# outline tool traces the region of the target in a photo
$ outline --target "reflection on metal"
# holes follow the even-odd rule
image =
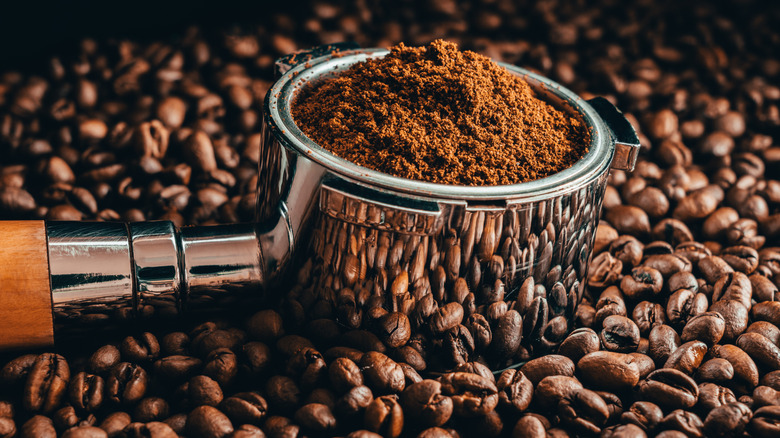
[[[49,257],[55,324],[58,332],[91,329],[124,322],[135,318],[168,317],[178,315],[181,311],[201,307],[218,307],[235,300],[244,292],[256,294],[263,279],[259,240],[253,224],[193,227],[178,229],[169,221],[124,224],[100,222],[47,222]]]
[[[358,166],[333,155],[310,140],[295,124],[290,110],[296,94],[305,86],[336,74],[365,59],[385,55],[385,50],[367,49],[314,59],[291,69],[276,82],[266,97],[259,181],[258,213],[261,221],[280,216],[280,205],[289,209],[291,235],[295,238],[286,257],[295,261],[295,283],[284,298],[294,324],[320,318],[333,318],[344,328],[367,328],[372,308],[379,306],[388,311],[403,311],[409,315],[415,331],[422,330],[437,307],[456,300],[466,309],[463,324],[475,313],[485,314],[493,302],[505,301],[523,316],[523,345],[531,351],[552,347],[559,340],[547,324],[554,319],[570,321],[584,290],[587,269],[609,168],[615,153],[616,129],[609,126],[622,121],[597,100],[598,111],[578,96],[550,80],[514,66],[503,64],[510,72],[524,77],[540,97],[584,122],[593,133],[588,153],[575,165],[552,176],[527,183],[504,186],[472,187],[436,184],[399,178]],[[517,362],[514,358],[491,356],[476,346],[473,355],[488,359],[495,370]],[[622,158],[624,167],[632,167],[635,154]]]

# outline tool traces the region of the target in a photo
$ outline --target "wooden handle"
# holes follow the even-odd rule
[[[0,221],[0,350],[48,346],[54,344],[52,302],[49,276],[48,257],[45,223],[41,221]]]

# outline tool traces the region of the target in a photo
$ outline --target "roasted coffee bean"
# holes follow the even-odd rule
[[[104,381],[101,377],[84,372],[80,372],[74,376],[70,383],[68,392],[69,400],[74,407],[90,412],[93,412],[100,408],[103,402],[104,386]]]
[[[733,391],[725,387],[712,383],[706,382],[699,385],[699,396],[696,407],[699,411],[707,413],[713,409],[720,406],[737,401]]]
[[[384,395],[373,400],[366,408],[364,416],[364,425],[370,430],[378,433],[385,437],[395,438],[401,435],[404,427],[404,416],[402,408],[395,395]]]
[[[492,353],[501,359],[512,357],[520,346],[522,338],[522,331],[523,323],[521,315],[515,310],[509,310],[500,317],[493,331],[493,338],[490,347]]]
[[[359,364],[362,372],[368,385],[377,393],[384,393],[391,392],[396,393],[402,391],[405,385],[405,380],[403,371],[397,363],[380,352],[370,351],[364,354]]]
[[[758,363],[773,370],[780,369],[780,348],[767,338],[757,333],[743,333],[737,340],[736,345],[739,347]]]
[[[699,416],[692,412],[678,409],[671,412],[662,419],[656,430],[675,431],[679,432],[681,436],[703,436],[702,430],[703,426],[703,423]],[[668,435],[671,436],[678,436],[676,435]],[[659,434],[655,436],[662,436]]]
[[[751,420],[747,427],[748,432],[759,437],[770,437],[780,432],[780,411],[780,407],[776,406],[767,406],[758,409],[754,412]]]
[[[310,403],[299,408],[296,412],[294,416],[295,421],[299,423],[305,430],[321,433],[336,428],[336,419],[327,406],[319,403]]]
[[[455,415],[470,417],[482,415],[485,415],[494,409],[498,403],[498,391],[495,384],[490,380],[476,374],[460,372],[455,372],[442,375],[439,380],[441,383],[441,389],[442,393],[451,397],[452,399]]]
[[[65,431],[62,435],[62,437],[73,438],[106,438],[107,436],[106,432],[101,429],[97,427],[91,426],[76,426]]]
[[[663,413],[660,407],[652,402],[642,401],[637,401],[630,406],[629,409],[621,414],[620,421],[627,424],[633,424],[640,427],[645,432],[654,430],[656,426],[663,418]]]
[[[119,411],[108,415],[98,426],[105,431],[110,437],[120,435],[125,428],[132,422],[130,415],[124,412]]]
[[[368,406],[374,399],[372,391],[366,385],[362,385],[351,388],[341,398],[337,400],[336,407],[337,412],[348,417],[357,414]]]
[[[145,332],[138,337],[129,336],[124,339],[120,345],[120,351],[123,357],[128,361],[138,363],[153,361],[160,353],[160,346],[156,337],[149,332]]]
[[[265,399],[257,393],[253,392],[242,392],[224,399],[220,405],[220,410],[224,413],[236,424],[250,424],[259,425],[268,413],[268,405]]]
[[[405,345],[411,335],[411,328],[409,318],[404,313],[396,312],[392,312],[379,319],[379,325],[378,329],[380,334],[380,338],[389,348],[397,348]]]
[[[648,267],[640,266],[632,269],[630,274],[623,277],[620,284],[620,288],[627,298],[634,300],[650,299],[661,292],[663,285],[663,276],[658,270]]]
[[[169,417],[170,408],[167,401],[158,397],[148,397],[141,400],[135,408],[133,418],[137,421],[145,423],[156,422],[161,421]]]
[[[711,359],[703,363],[696,371],[695,377],[699,381],[706,381],[725,382],[731,380],[734,375],[734,369],[730,362],[724,359],[716,358],[715,359]]]
[[[202,369],[202,361],[198,358],[187,356],[174,355],[164,357],[156,361],[153,368],[155,372],[167,379],[171,379],[175,381],[180,381],[187,380]]]
[[[588,354],[581,358],[577,364],[577,366],[584,382],[588,383],[593,388],[618,391],[636,386],[640,378],[640,371],[634,357],[627,354],[605,351],[596,351]]]
[[[553,354],[540,357],[529,361],[518,370],[534,385],[535,385],[547,376],[555,375],[574,376],[575,366],[574,362],[567,357]]]
[[[584,387],[576,378],[564,376],[549,376],[542,380],[534,389],[533,399],[534,403],[538,403],[539,407],[543,409],[555,409],[564,395],[569,393],[576,389],[580,389]]]
[[[219,383],[207,376],[199,375],[190,379],[188,386],[188,394],[190,401],[196,405],[203,405],[216,406],[223,401],[223,391],[219,384]]]
[[[525,411],[531,403],[533,394],[534,386],[532,382],[525,376],[523,372],[515,369],[507,369],[502,372],[496,384],[498,391],[500,405],[510,407],[519,412]]]
[[[569,358],[575,363],[584,356],[589,353],[600,350],[600,342],[597,333],[589,328],[579,328],[570,333],[559,346],[558,353]]]
[[[24,423],[18,433],[19,436],[25,438],[53,438],[57,437],[57,433],[53,424],[52,420],[48,417],[41,415],[35,415]]]
[[[642,301],[635,306],[632,315],[632,319],[637,326],[642,336],[648,336],[652,328],[665,322],[665,310],[660,304],[647,301]]]
[[[566,424],[575,429],[589,433],[601,433],[601,427],[606,423],[609,416],[609,412],[606,404],[602,398],[594,392],[586,389],[576,389],[563,396],[558,406],[558,414],[562,423]]]
[[[644,380],[639,384],[639,393],[644,399],[661,405],[679,408],[692,408],[698,399],[698,387],[693,379],[681,372],[673,369],[660,369],[653,372]]]
[[[188,435],[198,437],[223,437],[231,433],[234,429],[232,424],[227,416],[217,409],[211,406],[204,405],[193,409],[188,415],[186,425]]]
[[[742,434],[752,417],[752,411],[745,405],[738,402],[734,402],[713,409],[707,416],[704,422],[704,433],[708,436],[737,436]]]
[[[148,385],[148,376],[145,370],[140,366],[126,362],[122,362],[114,366],[111,370],[109,376],[106,381],[106,394],[111,401],[118,403],[132,404],[140,400],[145,395]]]
[[[401,405],[408,414],[409,418],[420,422],[424,426],[431,427],[440,426],[446,423],[452,414],[453,410],[453,402],[451,398],[446,396],[441,393],[441,383],[434,380],[423,380],[406,387],[400,396]]]
[[[697,369],[702,362],[708,349],[707,345],[700,341],[690,341],[680,346],[671,353],[665,363],[664,368],[674,369],[690,375]]]
[[[70,368],[64,357],[53,353],[43,353],[36,358],[29,370],[23,392],[22,402],[25,409],[32,412],[48,413],[53,411],[59,404],[66,392],[70,378]]]
[[[681,341],[686,342],[693,340],[699,340],[709,345],[717,344],[723,336],[726,327],[725,320],[721,314],[714,312],[708,312],[695,316],[688,320],[681,333]]]
[[[35,354],[26,354],[9,361],[0,371],[0,378],[5,385],[10,386],[14,386],[23,384],[27,378],[29,373],[39,356]]]
[[[603,324],[603,329],[599,334],[599,338],[604,348],[610,351],[623,352],[631,352],[636,350],[639,344],[640,332],[636,324],[630,319],[624,316],[613,315],[604,319]]]
[[[301,393],[299,388],[293,379],[286,376],[277,375],[269,378],[266,383],[265,388],[266,398],[271,405],[283,410],[292,408],[296,406],[300,403]]]

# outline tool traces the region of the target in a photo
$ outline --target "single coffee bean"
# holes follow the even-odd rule
[[[234,424],[248,424],[259,425],[266,416],[268,411],[268,405],[265,399],[256,392],[242,392],[224,399],[219,407],[221,411],[227,415]]]
[[[349,417],[359,413],[369,405],[374,399],[372,391],[364,385],[354,387],[349,390],[340,398],[336,401],[336,410],[341,416]]]
[[[48,417],[41,415],[35,415],[25,422],[17,433],[20,438],[57,438],[57,433],[53,424],[52,420]]]
[[[375,399],[366,407],[364,417],[364,424],[367,429],[378,433],[385,437],[392,438],[396,438],[401,435],[404,425],[404,413],[396,395],[385,395]]]
[[[189,384],[187,387],[187,392],[192,403],[199,406],[200,405],[217,406],[222,402],[223,396],[222,389],[216,381],[207,376],[196,376],[189,380]]]
[[[513,408],[518,413],[525,411],[531,403],[534,389],[534,384],[526,377],[522,371],[514,369],[506,369],[500,376],[496,384],[498,391],[500,405]]]
[[[217,409],[211,406],[204,405],[195,408],[188,414],[187,418],[186,427],[188,435],[196,437],[224,437],[231,433],[234,429],[232,424],[227,416]]]
[[[132,422],[130,415],[124,412],[119,411],[109,414],[98,426],[107,433],[109,437],[119,436],[125,428]]]
[[[635,358],[627,354],[605,351],[597,351],[586,355],[578,362],[577,366],[584,382],[594,388],[618,391],[625,389],[632,388],[639,382],[640,376],[640,371]]]
[[[136,337],[130,335],[124,339],[120,345],[120,351],[123,357],[128,361],[138,363],[153,361],[160,354],[160,347],[159,343],[154,335],[147,331]]]
[[[476,374],[460,372],[445,373],[440,378],[442,393],[451,397],[453,402],[454,414],[469,417],[485,415],[495,408],[499,400],[497,387],[492,381]]]
[[[281,376],[277,375],[269,378],[266,383],[265,388],[265,395],[270,405],[282,410],[288,410],[300,404],[301,392],[294,380],[286,376]]]
[[[106,394],[110,400],[116,403],[121,403],[132,404],[142,399],[147,390],[148,382],[148,376],[145,370],[140,366],[126,362],[122,362],[113,367],[106,382]]]
[[[639,427],[645,432],[654,430],[656,426],[663,418],[663,413],[660,407],[652,402],[642,401],[637,401],[630,406],[628,410],[622,413],[620,420],[622,423],[633,424]]]
[[[375,392],[382,393],[392,392],[395,393],[402,391],[405,385],[405,380],[403,371],[397,363],[383,354],[375,351],[370,351],[364,354],[360,362],[360,368],[365,378],[367,383]]]
[[[752,412],[747,406],[739,402],[735,402],[720,406],[710,411],[705,420],[703,430],[706,435],[716,437],[736,436],[742,434],[752,417]]]
[[[101,377],[84,372],[80,372],[74,376],[70,383],[68,392],[69,400],[75,407],[88,412],[93,412],[102,407],[104,390],[104,381]]]
[[[647,379],[641,382],[639,386],[639,392],[643,399],[656,403],[660,405],[681,408],[692,408],[698,399],[698,387],[693,379],[681,372],[673,369],[660,369],[653,372],[648,375]]]
[[[696,340],[702,341],[708,345],[712,345],[718,343],[723,336],[726,327],[725,320],[721,314],[714,312],[708,312],[694,316],[686,322],[681,334],[681,341],[686,342]]]
[[[91,426],[76,426],[65,431],[62,435],[63,438],[107,438],[106,432],[101,429],[97,427]]]
[[[58,406],[67,389],[70,378],[70,370],[67,362],[64,357],[53,353],[43,353],[36,358],[29,371],[24,388],[22,402],[25,409],[32,412],[50,413]]]
[[[153,368],[155,372],[162,377],[176,381],[182,381],[187,380],[199,372],[202,368],[202,361],[194,357],[178,355],[173,355],[161,358],[155,362]]]
[[[559,346],[558,353],[569,358],[573,362],[577,362],[586,354],[599,350],[600,346],[600,342],[597,333],[589,328],[579,328],[570,333]]]
[[[691,376],[702,362],[708,350],[707,345],[700,341],[691,341],[682,345],[676,349],[670,354],[663,367],[680,371]]]
[[[423,426],[432,427],[440,426],[446,423],[452,414],[453,410],[453,402],[451,398],[441,393],[441,383],[434,380],[423,380],[405,388],[400,397],[400,401],[403,408],[410,418],[420,422]]]
[[[697,370],[695,376],[697,381],[727,382],[733,378],[734,374],[733,366],[726,359],[714,358],[716,359],[711,359],[703,363]]]
[[[599,334],[599,338],[603,346],[609,351],[624,352],[630,352],[635,351],[638,346],[640,335],[639,329],[635,323],[630,319],[624,316],[614,315],[604,318],[603,325],[603,329]]]
[[[697,410],[701,412],[708,413],[713,409],[720,406],[737,401],[734,393],[729,389],[714,383],[707,382],[699,384],[699,397],[696,406]]]
[[[609,412],[606,404],[602,398],[594,392],[587,389],[576,389],[563,396],[558,406],[558,414],[562,423],[566,424],[575,429],[588,433],[601,433],[601,427],[606,423],[609,416]]]
[[[699,416],[692,412],[678,409],[671,412],[662,419],[656,430],[676,431],[682,434],[682,436],[703,436],[702,431],[703,423]]]
[[[758,437],[771,437],[776,435],[780,430],[780,406],[766,406],[756,410],[747,427],[747,431],[751,434]]]
[[[317,433],[321,433],[335,428],[337,424],[336,418],[332,413],[329,407],[323,404],[317,403],[310,403],[303,406],[297,410],[294,416],[295,421],[305,429]]]
[[[165,399],[158,397],[148,397],[141,400],[135,408],[133,417],[136,421],[145,423],[156,422],[163,420],[169,417],[170,408],[168,403]]]
[[[518,370],[534,385],[535,385],[547,376],[556,375],[560,375],[572,377],[574,376],[575,367],[574,362],[564,356],[551,354],[536,358],[529,361]]]

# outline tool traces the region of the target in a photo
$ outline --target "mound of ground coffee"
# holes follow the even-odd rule
[[[396,176],[438,183],[472,185],[503,185],[530,181],[550,175],[569,167],[586,153],[590,136],[584,124],[535,97],[532,89],[523,79],[512,74],[486,57],[470,51],[460,51],[454,43],[438,40],[425,47],[396,46],[384,57],[356,64],[341,74],[303,90],[292,108],[293,118],[305,134],[327,150],[356,164]]]

